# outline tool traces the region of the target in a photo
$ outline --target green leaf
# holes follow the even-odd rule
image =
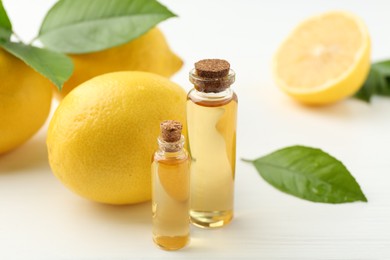
[[[390,96],[390,60],[386,60],[388,61],[383,61],[372,64],[369,74],[365,82],[361,88],[354,96],[354,97],[367,102],[370,102],[370,100],[373,95]]]
[[[389,82],[390,74],[390,61],[381,61],[383,62],[379,62],[372,64],[372,70],[376,71],[378,76],[378,81],[376,85],[376,94],[384,96],[390,96],[390,86]]]
[[[366,102],[369,103],[376,90],[377,83],[378,79],[378,76],[376,71],[371,69],[367,78],[364,84],[354,96],[356,98]]]
[[[5,10],[3,5],[2,0],[0,0],[0,39],[4,40],[5,39],[9,40],[12,34],[12,26],[8,16]]]
[[[366,202],[367,200],[359,185],[343,164],[333,157],[319,149],[302,146],[292,146],[277,151],[265,156],[252,161],[261,176],[270,184],[279,190],[303,199],[315,202],[332,203],[341,203],[357,201],[362,201]]]
[[[62,86],[66,80],[70,77],[73,71],[73,64],[70,58],[63,54],[55,52],[45,49],[39,48],[21,43],[10,42],[8,41],[4,43],[0,43],[0,46],[4,48],[7,51],[23,61],[33,69],[47,78],[55,84],[60,91]]]
[[[160,22],[176,15],[155,0],[82,0],[60,0],[50,9],[41,26],[38,39],[49,49],[66,53],[85,53],[99,51],[126,43],[136,38],[145,33]]]

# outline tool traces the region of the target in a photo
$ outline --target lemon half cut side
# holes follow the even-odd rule
[[[370,39],[367,28],[360,18],[352,14],[341,11],[332,11],[307,19],[297,26],[281,45],[277,51],[273,61],[273,69],[275,81],[280,88],[295,99],[305,104],[320,105],[336,102],[354,94],[363,84],[368,74],[370,66]]]

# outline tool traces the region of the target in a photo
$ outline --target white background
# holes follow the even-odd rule
[[[371,33],[373,60],[390,58],[390,2],[354,0],[290,1],[164,0],[163,2],[180,17],[166,21],[160,25],[174,51],[184,59],[185,65],[173,79],[187,90],[191,87],[186,76],[194,62],[203,58],[224,58],[230,61],[237,74],[237,80],[234,88],[239,98],[238,156],[236,186],[236,218],[228,227],[217,230],[202,230],[193,228],[190,246],[178,252],[166,252],[156,248],[151,239],[150,203],[119,207],[103,205],[90,202],[71,193],[52,175],[48,164],[45,144],[46,126],[32,139],[20,148],[0,157],[0,259],[147,259],[154,258],[179,259],[198,258],[283,259],[309,260],[320,259],[390,259],[390,98],[374,98],[371,105],[352,99],[328,107],[310,108],[299,105],[281,92],[273,82],[270,67],[272,56],[281,41],[297,23],[306,17],[328,10],[340,9],[352,11],[364,19]],[[300,144],[321,148],[344,162],[360,184],[370,202],[339,205],[317,204],[301,200],[279,192],[263,181],[252,166],[241,162],[239,158],[255,158],[286,146]],[[14,29],[28,42],[36,34],[44,14],[55,1],[49,0],[3,0],[14,25]]]

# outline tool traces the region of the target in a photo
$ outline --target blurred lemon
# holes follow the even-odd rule
[[[74,73],[64,85],[62,91],[58,94],[63,97],[67,94],[74,88],[85,81],[102,74],[118,71],[143,71],[155,73],[166,77],[170,77],[181,68],[183,63],[181,59],[172,52],[169,47],[162,32],[159,29],[155,28],[145,34],[134,40],[129,43],[98,52],[88,54],[70,55],[74,64]]]
[[[44,123],[49,113],[51,104],[52,94],[51,82],[45,78],[28,66],[22,61],[0,48],[0,77],[1,81],[0,86],[0,154],[8,151],[20,145],[30,138],[33,134],[37,132]]]
[[[112,204],[129,204],[145,201],[151,199],[151,177],[150,171],[151,157],[157,146],[156,141],[160,131],[159,127],[161,121],[169,119],[177,120],[185,124],[185,111],[186,93],[182,88],[162,76],[145,72],[115,72],[96,77],[82,84],[67,95],[62,101],[56,111],[50,123],[47,140],[49,160],[53,173],[70,189],[82,196],[95,201]]]
[[[333,11],[309,18],[300,24],[287,38],[279,48],[275,54],[273,67],[275,80],[282,90],[297,100],[307,104],[312,104],[316,105],[327,104],[343,99],[354,94],[363,84],[368,74],[370,66],[370,40],[367,28],[361,19],[349,13],[338,11]]]

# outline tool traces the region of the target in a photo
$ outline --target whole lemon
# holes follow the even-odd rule
[[[145,201],[151,199],[151,158],[156,148],[160,122],[169,119],[175,119],[185,124],[185,111],[186,93],[181,87],[161,76],[146,72],[115,72],[96,77],[84,83],[72,91],[64,98],[55,112],[48,129],[47,144],[50,164],[53,172],[66,186],[83,197],[99,202],[113,204],[131,204]]]
[[[30,138],[34,133],[38,131],[45,121],[49,113],[52,99],[52,89],[50,81],[45,78],[28,66],[22,61],[0,48],[0,142],[0,154],[8,151],[20,145]]]
[[[80,84],[96,76],[110,72],[130,70],[131,71],[143,71],[155,73],[167,77],[171,76],[181,68],[183,63],[181,59],[172,52],[169,47],[162,32],[159,29],[155,28],[145,34],[134,40],[126,44],[98,52],[86,54],[70,55],[74,64],[74,73],[64,85],[62,91],[56,93],[62,97],[69,93],[71,90]]]

